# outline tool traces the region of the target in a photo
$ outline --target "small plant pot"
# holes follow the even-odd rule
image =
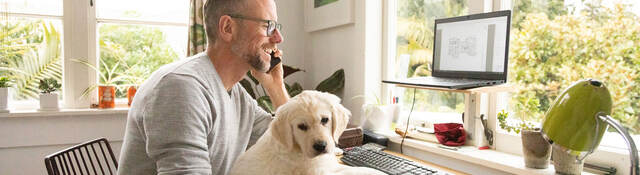
[[[128,102],[128,106],[131,106],[134,97],[136,92],[137,92],[137,88],[134,86],[130,86],[127,90],[127,96]]]
[[[59,111],[58,94],[54,92],[51,93],[41,93],[39,96],[40,103],[40,107],[39,111]]]
[[[542,169],[546,169],[550,163],[551,150],[551,146],[543,137],[540,129],[538,128],[532,130],[522,130],[521,135],[523,154],[524,156],[525,166],[529,168]]]
[[[5,113],[9,112],[8,107],[8,88],[0,88],[0,113]]]
[[[358,121],[354,124],[361,124],[363,129],[374,131],[384,131],[391,130],[391,124],[395,117],[393,116],[397,116],[399,111],[399,105],[365,105],[362,110],[363,110],[362,116],[366,116],[364,118],[360,118],[360,121]]]
[[[115,90],[115,86],[100,86],[98,87],[99,93],[98,92],[99,100],[99,105],[98,107],[103,109],[108,108],[114,108],[115,106],[115,95],[116,91]]]
[[[571,154],[567,152],[563,149],[557,146],[553,146],[553,162],[556,174],[573,175],[577,175],[581,174],[583,169],[584,163],[584,161],[576,158],[579,156]]]

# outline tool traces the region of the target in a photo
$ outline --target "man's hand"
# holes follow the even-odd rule
[[[268,73],[261,72],[252,68],[251,71],[252,76],[254,76],[266,90],[276,110],[280,105],[281,105],[287,102],[289,98],[289,95],[284,84],[284,76],[282,62],[274,66],[274,68]],[[275,57],[279,57],[282,58],[283,52],[280,50],[275,50]]]

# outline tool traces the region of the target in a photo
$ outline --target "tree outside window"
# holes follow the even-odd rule
[[[625,1],[606,2],[597,0],[580,2],[558,1],[515,0],[513,4],[513,18],[510,48],[509,75],[509,83],[516,87],[517,91],[513,93],[509,102],[515,115],[526,114],[525,119],[539,122],[553,101],[561,92],[573,82],[581,79],[590,78],[602,80],[607,86],[611,93],[614,103],[613,117],[618,120],[634,134],[640,133],[640,124],[637,119],[640,114],[640,87],[638,83],[640,79],[640,23],[637,12],[633,13],[633,4]]]

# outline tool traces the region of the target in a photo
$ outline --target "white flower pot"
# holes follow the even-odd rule
[[[10,88],[0,88],[0,113],[5,113],[9,112],[8,107],[8,89]]]
[[[361,124],[363,129],[374,131],[386,131],[391,129],[391,123],[396,119],[399,112],[399,105],[387,105],[383,106],[379,105],[363,105],[362,110],[362,114],[365,118],[361,118],[357,121],[354,121],[355,124]]]
[[[58,101],[58,94],[56,93],[41,93],[39,97],[40,97],[40,111],[55,111],[59,110]]]

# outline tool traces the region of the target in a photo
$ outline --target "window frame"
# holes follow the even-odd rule
[[[497,122],[497,111],[504,109],[508,106],[509,95],[499,99],[499,95],[493,94],[488,96],[488,107],[487,111],[490,129],[494,130],[494,145],[491,147],[497,151],[522,156],[522,144],[520,135],[504,131],[506,130],[498,129]],[[395,40],[396,36],[395,21],[397,20],[396,11],[396,1],[384,1],[383,8],[383,39],[382,43],[383,47],[382,70],[382,76],[383,80],[394,78],[395,72],[395,63],[396,45]],[[587,157],[586,162],[616,167],[622,174],[629,170],[629,153],[628,149],[622,149],[601,144],[592,155]],[[504,10],[511,10],[512,0],[467,0],[470,15],[471,14],[485,12]],[[393,94],[394,85],[382,83],[382,99],[391,99]],[[614,162],[610,160],[625,160]]]
[[[62,49],[62,92],[63,96],[62,101],[62,108],[73,109],[88,109],[91,105],[98,102],[97,95],[97,91],[93,91],[86,97],[82,97],[82,92],[88,87],[98,82],[98,72],[80,63],[71,60],[76,59],[88,62],[92,65],[96,66],[99,58],[99,50],[98,25],[102,23],[117,24],[149,25],[153,26],[188,27],[188,20],[183,23],[154,21],[104,18],[98,18],[96,12],[96,2],[93,0],[88,1],[84,0],[62,0],[62,16],[50,15],[8,12],[8,17],[19,17],[39,19],[52,19],[61,20],[62,24],[62,33],[64,34],[61,39]],[[36,100],[25,100],[23,101],[13,101],[12,104],[16,110],[21,110],[38,109]],[[187,33],[184,40],[188,40]],[[115,102],[120,102],[123,100],[118,100]]]

